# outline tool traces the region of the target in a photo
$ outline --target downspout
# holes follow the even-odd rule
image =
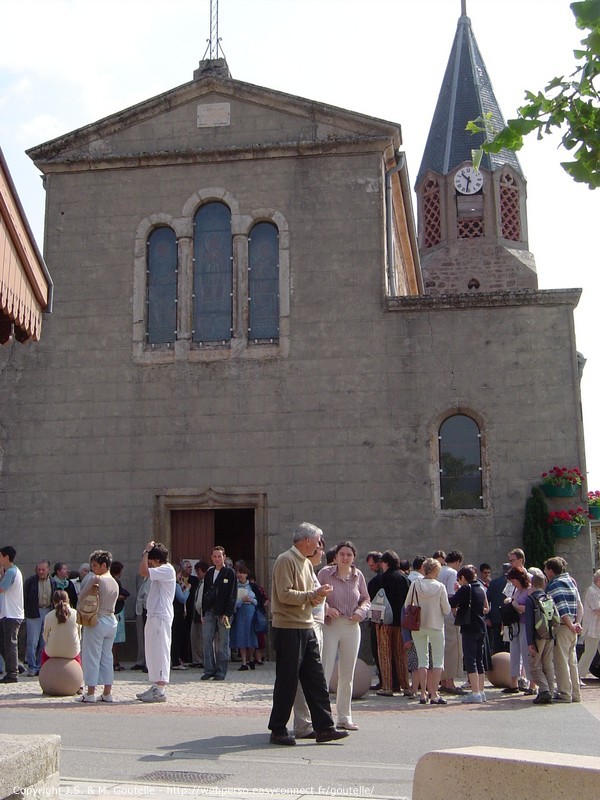
[[[387,266],[388,284],[390,296],[397,296],[398,290],[396,283],[393,243],[393,230],[392,177],[404,169],[406,162],[405,153],[397,151],[396,156],[399,162],[387,171],[385,177],[386,213],[387,251]]]

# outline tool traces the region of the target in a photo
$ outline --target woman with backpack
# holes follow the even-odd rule
[[[513,594],[505,599],[505,605],[511,605],[513,610],[519,614],[518,621],[511,624],[509,632],[510,642],[510,662],[511,676],[515,682],[520,681],[522,668],[530,685],[522,691],[527,695],[533,695],[537,692],[531,685],[532,678],[530,667],[529,653],[525,625],[525,607],[527,599],[532,590],[529,575],[524,568],[517,566],[510,569],[505,577],[513,586]],[[510,694],[519,693],[519,688],[504,688],[503,693]]]

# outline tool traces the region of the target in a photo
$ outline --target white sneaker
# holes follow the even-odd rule
[[[461,698],[463,703],[468,704],[479,704],[483,703],[482,695],[479,693],[470,693],[465,696]]]
[[[155,689],[154,684],[147,689],[141,692],[136,694],[136,698],[138,699],[142,699],[147,696],[149,696],[152,694],[154,687]]]
[[[78,702],[91,703],[95,703],[96,701],[96,696],[94,695],[90,695],[84,694],[82,695],[77,697],[76,700]]]
[[[154,702],[166,702],[167,698],[166,694],[164,690],[160,690],[156,685],[151,688],[151,692],[139,698],[143,702],[151,703]]]
[[[112,693],[107,694],[101,693],[98,699],[102,702],[109,703],[113,703],[114,701],[112,694]]]

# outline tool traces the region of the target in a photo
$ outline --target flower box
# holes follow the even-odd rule
[[[575,484],[571,484],[563,486],[552,484],[541,484],[540,488],[546,497],[570,497],[575,496],[578,490],[578,486]]]
[[[555,523],[551,525],[553,535],[557,538],[576,538],[580,531],[582,526],[566,523],[561,524],[559,523]]]

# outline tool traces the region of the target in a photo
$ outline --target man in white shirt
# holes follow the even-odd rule
[[[10,546],[0,548],[0,567],[5,571],[0,582],[0,619],[3,636],[5,667],[6,673],[0,683],[5,684],[18,682],[18,633],[24,617],[23,581],[21,572],[14,563],[16,552],[14,547]]]
[[[168,561],[168,550],[163,544],[150,541],[143,552],[139,572],[142,577],[148,577],[150,585],[146,602],[147,619],[144,632],[146,665],[148,669],[148,677],[152,684],[148,690],[137,694],[137,698],[143,702],[166,702],[165,686],[169,683],[171,662],[171,634],[174,611],[173,603],[176,586],[176,571]]]

